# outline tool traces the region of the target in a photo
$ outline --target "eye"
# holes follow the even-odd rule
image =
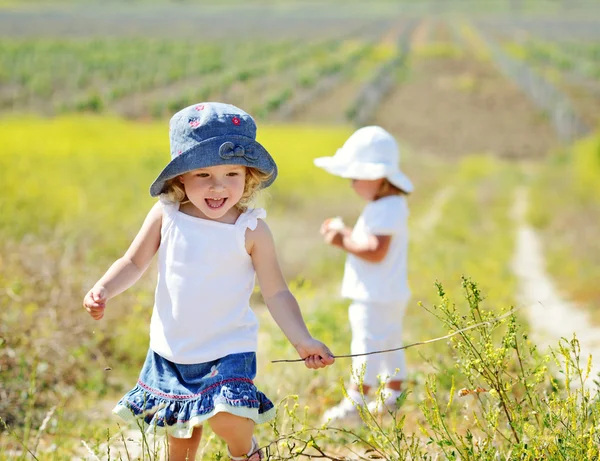
[[[237,172],[231,172],[226,175],[230,176],[237,176],[240,174]]]
[[[207,173],[196,173],[195,175],[196,177],[200,177],[204,178],[209,176],[209,174]]]

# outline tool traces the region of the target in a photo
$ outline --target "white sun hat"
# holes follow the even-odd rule
[[[368,126],[359,129],[352,134],[334,156],[315,158],[314,164],[332,174],[345,178],[371,180],[386,178],[389,182],[403,191],[409,193],[413,191],[413,184],[409,179],[399,168],[399,148],[393,136],[381,127],[377,126]]]

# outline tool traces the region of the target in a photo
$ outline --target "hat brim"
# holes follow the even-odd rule
[[[314,159],[315,165],[334,175],[345,178],[353,179],[374,180],[382,178],[386,178],[392,184],[405,192],[409,193],[413,191],[414,187],[409,178],[397,168],[392,168],[388,165],[381,163],[358,162],[346,163],[341,162],[335,157],[322,157]]]
[[[253,139],[245,136],[228,136],[211,138],[198,144],[188,151],[171,160],[154,181],[150,188],[150,195],[155,197],[164,192],[165,183],[169,180],[187,172],[202,168],[206,168],[218,165],[241,165],[257,169],[271,176],[260,187],[265,188],[270,186],[276,178],[278,173],[277,167],[272,157],[262,145]],[[220,148],[226,141],[242,147],[249,152],[251,156],[238,156],[224,157],[220,155]]]
[[[414,185],[406,175],[402,171],[398,171],[391,174],[386,177],[391,184],[403,191],[407,193],[412,193],[414,189]]]

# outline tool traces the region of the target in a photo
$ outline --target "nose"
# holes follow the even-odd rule
[[[211,183],[209,188],[210,188],[211,191],[216,191],[214,192],[221,191],[224,189],[223,183],[218,179],[214,179]]]

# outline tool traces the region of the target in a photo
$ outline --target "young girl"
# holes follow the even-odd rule
[[[410,293],[407,278],[408,209],[405,196],[413,190],[412,182],[398,169],[399,151],[394,138],[381,127],[369,126],[357,130],[333,156],[315,159],[315,165],[335,175],[351,179],[351,185],[358,196],[368,202],[353,229],[344,226],[340,219],[327,219],[320,228],[326,242],[348,252],[342,286],[342,296],[353,300],[348,310],[352,334],[351,354],[362,354],[373,351],[395,348],[402,344],[402,321]],[[371,388],[378,385],[378,377],[386,382],[382,400],[369,402],[370,411],[382,411],[382,404],[392,410],[407,374],[403,350],[387,353],[353,358],[353,378],[362,375],[363,392],[366,396]],[[358,417],[358,411],[353,401],[361,405],[360,383],[355,379],[349,387],[348,394],[351,400],[346,399],[327,411],[324,416],[325,421]]]
[[[150,347],[136,387],[122,398],[113,411],[125,419],[143,418],[151,432],[157,427],[166,428],[169,436],[169,460],[194,460],[202,433],[202,423],[207,420],[213,431],[225,440],[231,460],[260,460],[264,456],[253,436],[254,425],[272,419],[275,411],[273,403],[252,384],[255,377],[258,321],[248,304],[257,274],[265,302],[272,316],[309,368],[322,368],[335,362],[327,347],[309,334],[296,301],[286,285],[277,260],[272,236],[264,220],[266,211],[247,207],[258,189],[269,186],[276,178],[277,168],[269,153],[255,140],[256,128],[254,121],[247,113],[233,106],[219,103],[202,103],[184,109],[173,116],[170,123],[171,160],[151,186],[150,194],[161,198],[149,212],[138,234],[124,256],[116,261],[86,295],[83,305],[96,321],[103,317],[107,301],[136,283],[158,250],[158,279],[150,328]]]

